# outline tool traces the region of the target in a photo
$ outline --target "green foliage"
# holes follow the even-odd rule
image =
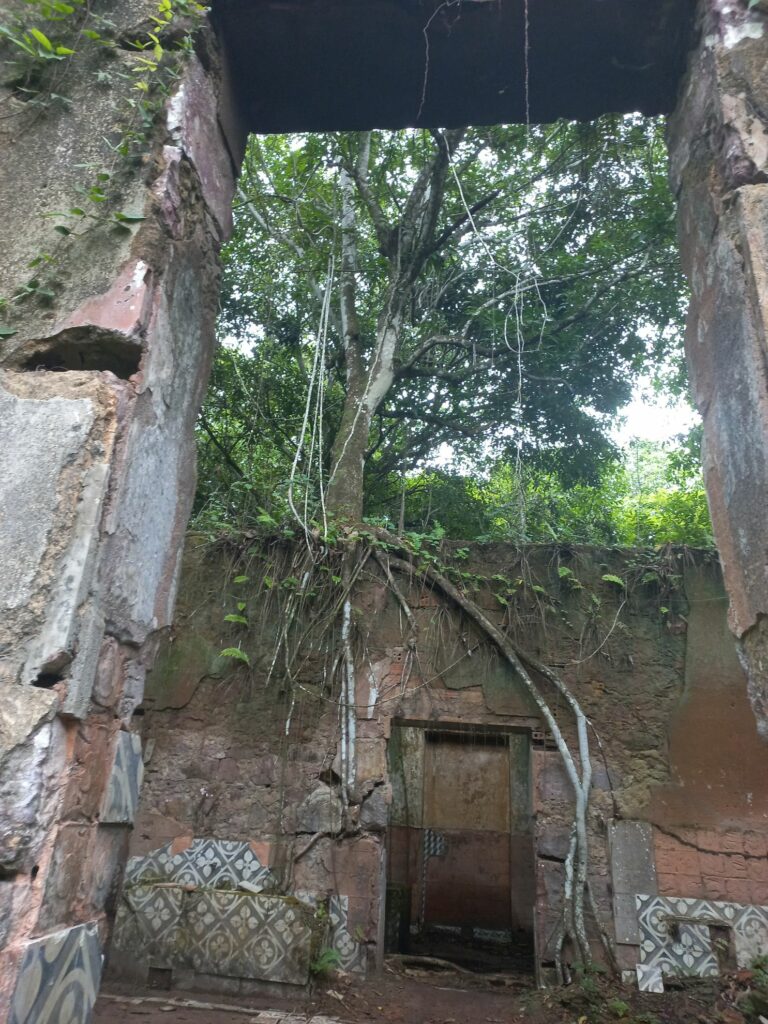
[[[313,975],[317,977],[324,977],[329,975],[338,967],[341,962],[341,958],[340,954],[336,949],[330,948],[323,948],[318,953],[316,957],[310,962],[310,970]]]
[[[399,521],[394,507],[403,494],[411,518],[434,518],[427,494],[460,516],[460,535],[478,535],[485,502],[464,476],[435,470],[435,460],[446,448],[465,465],[516,460],[564,485],[598,483],[616,453],[606,431],[616,410],[629,398],[634,374],[666,354],[677,367],[684,290],[677,260],[661,123],[613,116],[593,125],[561,124],[548,128],[468,129],[453,156],[429,251],[415,280],[399,336],[394,378],[373,419],[366,462],[366,514]],[[256,488],[258,503],[272,515],[296,449],[326,288],[331,290],[331,309],[323,374],[322,433],[315,437],[315,463],[304,452],[296,470],[310,512],[318,507],[319,464],[327,475],[330,447],[339,427],[347,387],[346,358],[339,325],[340,205],[339,167],[355,168],[361,137],[344,133],[252,139],[246,160],[233,240],[225,251],[221,335],[226,341],[217,360],[212,397],[204,413],[203,463],[207,464],[198,507],[215,505],[223,519]],[[362,350],[370,354],[391,273],[391,251],[406,228],[409,198],[418,176],[435,156],[437,142],[430,132],[373,132],[367,180],[356,188],[357,309]],[[267,479],[262,487],[256,463],[264,463]],[[230,386],[241,400],[225,403]],[[311,419],[318,426],[320,410],[314,407]]]
[[[615,1019],[623,1019],[627,1018],[630,1012],[630,1007],[628,1003],[618,998],[611,998],[606,1004],[606,1009]]]
[[[76,27],[84,9],[84,0],[72,0],[71,4],[58,0],[26,0],[29,16],[46,25],[47,32],[39,26],[17,16],[6,22],[0,22],[0,40],[8,44],[12,55],[8,64],[9,82],[19,88],[34,91],[48,64],[64,61],[75,55],[75,50],[60,40],[71,33],[72,28]]]
[[[105,161],[112,166],[83,166],[88,176],[79,190],[80,199],[66,211],[41,212],[42,217],[56,219],[53,230],[58,237],[48,251],[41,251],[27,264],[32,276],[18,286],[10,296],[0,298],[0,315],[7,319],[16,304],[33,299],[49,305],[56,298],[58,267],[66,245],[97,229],[126,233],[145,218],[139,212],[122,209],[115,164],[129,162],[146,148],[154,123],[193,44],[189,30],[177,37],[175,21],[182,16],[190,29],[207,9],[195,0],[158,0],[155,14],[150,17],[153,29],[131,44],[138,52],[131,73],[137,76],[133,84],[141,96],[126,96],[116,129],[117,141],[103,140],[110,151]],[[84,0],[24,0],[29,11],[0,24],[0,44],[4,43],[14,56],[6,62],[6,83],[27,101],[27,106],[48,107],[54,100],[68,105],[68,98],[55,91],[63,77],[49,63],[87,58],[89,50],[112,53],[117,44],[114,23]],[[95,77],[119,90],[119,79],[127,77],[116,71],[98,70]],[[12,326],[0,323],[0,339],[11,337],[17,332]],[[63,44],[61,39],[78,40],[77,49]],[[29,19],[52,25],[45,31]],[[144,55],[149,47],[152,57]]]
[[[219,657],[225,657],[240,661],[250,666],[250,659],[247,653],[239,648],[233,647],[226,647],[220,653]]]
[[[443,242],[427,262],[409,310],[398,371],[371,430],[365,477],[365,519],[425,535],[438,526],[450,537],[531,543],[561,542],[652,546],[668,543],[711,544],[695,435],[668,447],[634,445],[628,457],[618,453],[605,433],[617,408],[628,399],[634,376],[666,357],[658,387],[678,394],[685,381],[680,364],[679,330],[685,298],[677,262],[660,124],[633,118],[608,118],[595,125],[563,124],[528,135],[515,128],[471,130],[454,158],[461,194],[450,176],[440,215]],[[357,136],[337,134],[254,139],[248,153],[234,239],[225,253],[223,306],[212,386],[199,423],[200,483],[195,510],[198,526],[216,532],[238,526],[267,533],[292,522],[287,483],[293,471],[295,504],[306,522],[327,529],[321,493],[345,398],[344,356],[339,335],[333,266],[339,257],[337,168],[353,154]],[[392,222],[434,146],[427,132],[373,133],[369,186],[384,215]],[[373,338],[388,269],[366,197],[358,193],[359,304],[362,336]],[[312,409],[317,460],[295,459],[315,349],[320,303],[327,284],[332,296],[322,407]],[[466,347],[439,343],[422,352],[429,338],[461,337]],[[486,202],[469,223],[463,203]]]

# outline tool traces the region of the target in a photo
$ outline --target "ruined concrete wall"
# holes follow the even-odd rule
[[[761,730],[768,731],[766,632],[768,593],[764,553],[768,544],[765,506],[768,489],[768,448],[766,444],[768,396],[765,368],[768,238],[768,11],[763,0],[754,5],[723,0],[702,0],[700,7],[700,44],[693,57],[670,128],[671,183],[678,197],[682,254],[692,293],[686,345],[695,399],[704,420],[704,466],[711,513],[731,604],[730,619],[748,668],[750,693]]]
[[[156,2],[99,3],[73,28],[77,54],[22,78],[10,43],[4,48],[0,132],[0,296],[0,573],[0,1018],[19,1022],[89,1019],[142,776],[141,744],[132,722],[159,631],[170,622],[177,584],[178,559],[195,483],[193,425],[211,359],[217,295],[217,250],[227,233],[234,167],[217,111],[226,103],[226,82],[215,40],[195,11],[158,31]],[[164,55],[151,76],[137,122],[136,47],[153,28],[161,33]],[[16,2],[2,12],[9,25],[34,23],[35,10]],[[58,44],[64,26],[52,23],[46,30]],[[83,28],[103,37],[91,45]]]
[[[383,580],[368,580],[355,597],[359,649],[350,805],[343,825],[338,694],[325,685],[328,651],[311,649],[298,661],[292,688],[273,664],[278,622],[264,601],[259,555],[208,547],[199,540],[188,550],[177,621],[149,683],[143,717],[146,781],[131,853],[131,884],[124,890],[121,933],[110,957],[115,972],[175,962],[181,982],[241,988],[243,981],[223,980],[213,952],[193,945],[174,961],[167,945],[135,925],[157,892],[152,883],[191,883],[193,891],[218,889],[212,875],[222,873],[243,898],[249,878],[226,867],[232,842],[260,876],[263,892],[297,896],[311,908],[330,895],[338,899],[333,926],[321,941],[343,951],[343,964],[357,970],[382,954],[386,857],[402,858],[387,832],[392,796],[387,751],[394,723],[525,730],[533,743],[530,770],[532,820],[526,831],[536,851],[532,882],[522,897],[521,920],[535,908],[539,962],[550,962],[574,803],[570,784],[536,711],[513,677],[469,623],[427,589],[404,590],[420,629],[416,656],[402,612]],[[632,570],[639,583],[629,596],[606,576],[625,576],[632,557],[613,552],[536,550],[525,556],[500,545],[478,549],[461,568],[472,576],[528,580],[504,607],[486,585],[474,594],[490,617],[511,629],[527,649],[562,672],[593,723],[601,745],[592,744],[595,774],[590,821],[593,884],[603,924],[617,938],[621,967],[635,969],[643,940],[637,897],[685,897],[761,906],[768,904],[768,887],[752,868],[750,890],[734,887],[749,849],[768,837],[768,801],[763,786],[768,754],[754,731],[741,668],[725,620],[726,601],[716,564],[673,558],[660,576],[651,569]],[[218,655],[227,646],[240,645],[250,656],[251,669]],[[715,866],[710,855],[739,843],[739,856]],[[224,621],[244,600],[249,628]],[[697,859],[672,857],[669,844],[676,836]],[[561,708],[557,720],[573,742],[572,722]],[[251,979],[283,980],[267,967]],[[306,938],[303,971],[312,957]],[[180,926],[173,941],[183,945]]]

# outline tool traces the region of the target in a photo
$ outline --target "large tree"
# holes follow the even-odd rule
[[[366,475],[371,492],[381,480],[422,466],[443,450],[469,459],[511,457],[529,464],[538,460],[567,478],[593,477],[612,452],[605,431],[653,351],[657,356],[677,343],[683,291],[675,250],[661,126],[638,118],[608,118],[595,125],[561,123],[554,126],[287,136],[251,140],[236,209],[238,226],[226,258],[221,334],[227,339],[203,427],[220,463],[248,476],[255,464],[246,455],[266,439],[288,458],[305,486],[321,488],[326,510],[341,520],[357,521],[363,513]],[[241,407],[234,409],[223,376],[242,391]]]
[[[313,513],[326,522],[358,523],[377,482],[399,473],[411,485],[415,468],[433,464],[444,446],[470,462],[483,458],[516,463],[511,479],[498,470],[486,482],[485,505],[495,500],[504,518],[509,490],[523,479],[522,468],[537,462],[557,476],[552,488],[538,487],[542,507],[565,477],[600,477],[611,449],[605,429],[654,347],[659,353],[676,340],[682,291],[675,253],[660,127],[637,119],[612,118],[597,125],[560,124],[546,129],[507,128],[270,138],[251,141],[237,207],[237,232],[226,257],[221,352],[201,427],[207,443],[201,465],[204,482],[232,472],[240,492],[262,495],[288,478],[286,502],[306,527]],[[444,595],[502,655],[553,737],[574,792],[574,820],[564,867],[563,911],[555,942],[558,969],[569,937],[585,964],[591,957],[584,910],[591,903],[587,818],[592,776],[588,719],[561,676],[522,649],[513,634],[513,617],[500,629],[458,581],[465,578],[422,549],[422,538],[410,538],[372,523],[332,544],[327,530],[290,549],[291,573],[276,592],[288,594],[281,633],[290,685],[287,637],[296,624],[303,641],[311,634],[302,617],[319,597],[316,625],[338,645],[341,777],[353,778],[347,755],[356,695],[355,583],[363,569],[379,577],[400,604],[409,634],[403,645],[418,652],[418,622],[396,578],[420,580]],[[574,720],[571,739],[560,728],[565,708]]]

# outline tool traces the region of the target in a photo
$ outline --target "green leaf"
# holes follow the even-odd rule
[[[244,616],[236,614],[231,613],[224,616],[224,621],[246,625],[248,624],[248,620]]]
[[[53,230],[64,236],[67,236],[73,233],[72,232],[71,229],[63,225],[55,225]]]
[[[7,338],[14,335],[18,332],[13,329],[8,327],[0,326],[0,338]]]
[[[573,572],[570,568],[563,566],[558,566],[558,574],[560,578],[565,578],[573,576]]]
[[[72,49],[58,44],[55,48],[55,53],[60,56],[67,56],[72,55],[76,52]]]
[[[239,648],[230,647],[224,649],[220,652],[220,656],[234,659],[242,662],[250,666],[250,659],[246,652],[243,651]]]
[[[121,223],[137,223],[145,220],[144,216],[126,213],[122,211],[120,211],[113,214],[115,220]]]
[[[53,53],[53,45],[46,35],[40,30],[34,27],[29,29],[29,34],[46,50]]]
[[[242,584],[248,582],[249,578],[247,575],[241,575],[234,578],[233,582],[236,584]]]
[[[612,583],[623,588],[626,586],[625,581],[621,578],[615,575],[611,574],[605,574],[601,577],[603,581]]]

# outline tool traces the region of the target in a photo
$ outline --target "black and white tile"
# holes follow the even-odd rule
[[[96,923],[79,926],[50,934],[28,945],[24,954],[12,1004],[9,1024],[85,1024],[89,1021],[99,988],[102,965],[102,956]]]
[[[200,838],[195,838],[186,850],[173,854],[171,842],[143,857],[134,857],[129,860],[126,870],[126,884],[148,881],[171,881],[177,884],[208,888],[239,888],[242,882],[247,883],[249,892],[254,889],[273,890],[276,885],[275,876],[261,863],[248,842]]]
[[[121,731],[118,735],[113,765],[100,816],[102,823],[109,824],[134,824],[143,776],[143,764],[141,740],[138,734]]]
[[[190,967],[200,973],[303,985],[308,981],[320,896],[316,893],[295,892],[291,898],[276,895],[277,878],[259,859],[248,842],[197,838],[184,850],[175,854],[171,842],[143,857],[129,859],[121,903],[117,916],[113,946],[132,958]],[[367,947],[354,936],[349,927],[349,897],[333,895],[328,902],[327,931],[323,943],[338,954],[340,967],[350,972],[366,973]]]
[[[768,952],[768,907],[695,899],[637,895],[636,900],[640,933],[640,963],[638,967],[638,984],[643,991],[658,991],[659,978],[668,975],[716,976],[719,972],[717,956],[712,944],[710,926],[725,927],[731,931],[738,966],[747,967],[759,954]]]

